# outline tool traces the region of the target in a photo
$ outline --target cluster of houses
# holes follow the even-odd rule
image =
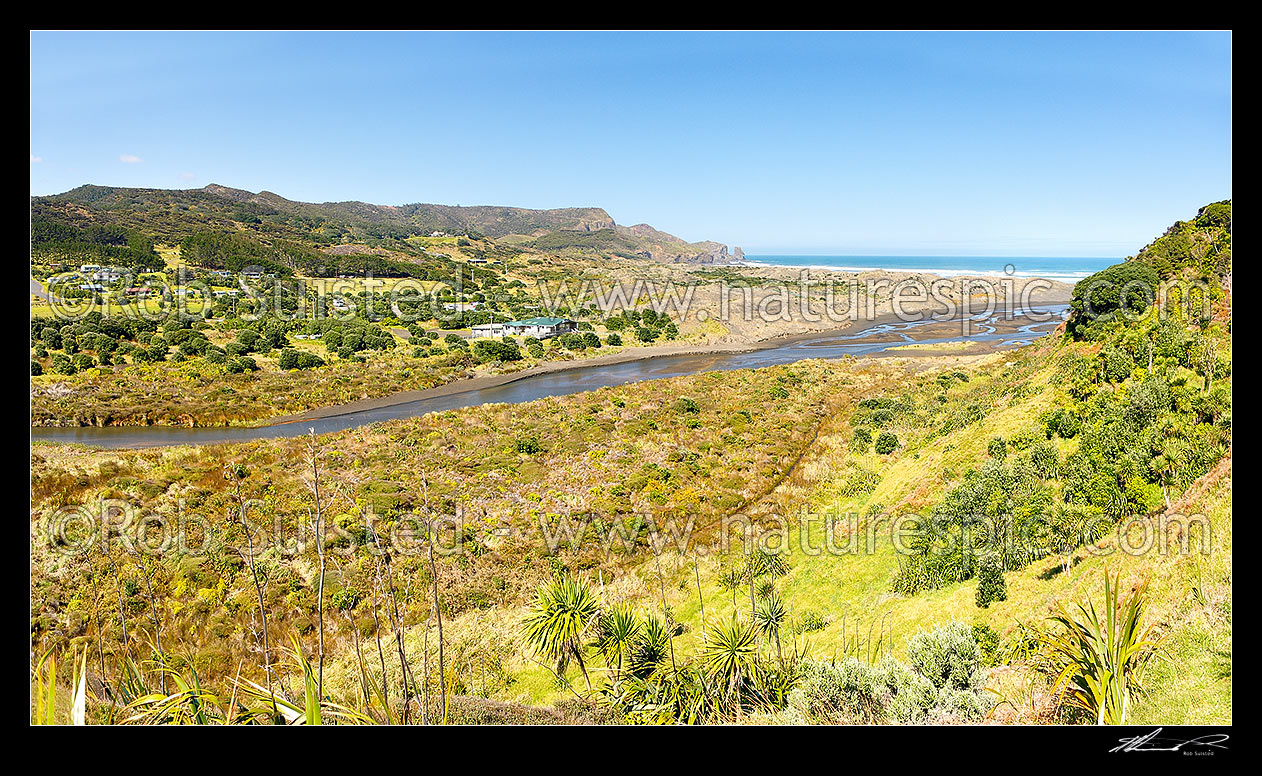
[[[130,277],[132,273],[127,268],[92,264],[84,264],[64,278],[65,281],[81,281],[78,289],[91,292],[103,293],[120,280]],[[122,296],[138,299],[156,295],[159,290],[148,286],[131,286],[122,290]],[[227,270],[208,270],[207,274],[213,280],[231,281],[235,274]],[[212,291],[214,297],[235,297],[241,292],[236,289]],[[250,278],[258,278],[264,276],[260,268],[252,267],[247,269],[241,274]],[[184,293],[178,290],[177,294]]]
[[[84,280],[79,286],[80,290],[95,292],[104,292],[111,285],[122,279],[127,273],[126,268],[90,264],[80,265],[77,272],[72,273],[66,280]]]
[[[577,323],[571,319],[550,317],[539,317],[500,323],[491,323],[472,326],[472,337],[529,336],[538,339],[546,339],[577,330]]]
[[[78,275],[85,279],[105,283],[114,283],[121,279],[127,272],[126,268],[88,264],[79,266]]]

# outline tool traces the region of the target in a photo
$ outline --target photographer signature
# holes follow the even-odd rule
[[[1159,738],[1158,734],[1164,729],[1159,727],[1146,735],[1119,739],[1120,745],[1110,750],[1110,752],[1155,751],[1172,752],[1179,752],[1185,748],[1198,747],[1212,749],[1228,749],[1223,744],[1231,737],[1226,734],[1211,734],[1192,739],[1182,740],[1171,738]]]

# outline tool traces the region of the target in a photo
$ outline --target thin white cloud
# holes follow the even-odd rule
[[[196,179],[196,174],[191,172],[184,171],[179,173],[178,178],[182,181],[191,181]]]
[[[142,162],[141,158],[137,156],[128,154],[120,155],[119,160],[124,163],[133,164]]]
[[[34,164],[44,162],[42,157],[31,154],[30,157],[30,163]]]

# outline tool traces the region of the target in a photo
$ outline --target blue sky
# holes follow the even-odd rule
[[[501,204],[528,207],[600,206],[622,224],[645,222],[690,240],[713,239],[756,253],[814,253],[1075,256],[1125,256],[1200,205],[1231,196],[1231,36],[1226,33],[651,34],[301,33],[33,33],[31,37],[31,194],[58,193],[84,183],[169,188],[195,188],[212,182],[309,201],[362,200],[377,203]]]

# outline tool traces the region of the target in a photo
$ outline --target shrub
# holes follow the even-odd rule
[[[868,449],[872,442],[872,436],[870,431],[864,427],[858,427],[853,430],[851,446],[856,452],[865,453]]]
[[[518,436],[515,442],[515,451],[522,454],[534,454],[541,452],[542,448],[538,438],[534,435]]]
[[[283,370],[296,369],[306,369],[322,366],[326,363],[317,356],[308,352],[285,347],[282,351],[278,361],[279,368]]]
[[[1001,561],[998,555],[994,553],[989,553],[980,560],[978,568],[978,583],[975,599],[976,605],[981,608],[987,608],[992,602],[1007,600],[1006,584]]]
[[[932,715],[939,704],[939,693],[928,679],[905,664],[887,657],[875,665],[850,657],[838,663],[807,661],[801,667],[797,684],[788,696],[787,704],[790,717],[799,717],[801,721],[831,724],[895,721],[903,723],[918,723]],[[980,706],[982,701],[976,700],[975,705]]]
[[[994,437],[988,444],[988,453],[990,457],[1001,460],[1006,457],[1007,449],[1007,444],[1003,438],[999,437]]]
[[[1059,457],[1055,445],[1045,439],[1033,445],[1030,452],[1030,460],[1038,474],[1046,480],[1057,476],[1059,468]]]
[[[912,666],[938,689],[970,690],[979,687],[983,678],[981,670],[981,654],[973,635],[971,627],[957,620],[928,631],[919,631],[908,641],[907,656]]]
[[[607,337],[605,343],[611,346],[621,346],[623,343],[621,336],[616,333],[610,333]]]
[[[1046,435],[1049,439],[1054,436],[1059,436],[1066,439],[1070,439],[1076,436],[1081,428],[1081,419],[1072,410],[1061,408],[1051,414],[1047,419],[1045,426]]]
[[[918,723],[934,713],[934,709],[938,704],[937,695],[931,682],[906,664],[887,657],[877,666],[878,677],[887,690],[887,702],[889,715],[900,723],[907,724]]]
[[[229,372],[235,374],[250,371],[258,371],[259,368],[257,364],[252,358],[242,356],[240,357],[234,357],[228,360],[227,368]]]
[[[1135,367],[1135,361],[1129,352],[1122,348],[1110,345],[1101,350],[1100,357],[1104,376],[1111,382],[1118,383],[1128,378]]]
[[[879,454],[886,455],[895,451],[899,446],[899,441],[896,435],[890,432],[882,432],[876,439],[874,446],[874,451]]]
[[[986,623],[975,623],[972,628],[974,639],[977,642],[984,666],[995,666],[998,661],[1000,645],[1000,638],[998,633]]]
[[[480,364],[492,362],[505,362],[518,361],[522,359],[522,353],[516,342],[508,342],[486,339],[475,340],[472,349],[472,353]]]
[[[696,414],[700,412],[700,407],[696,401],[687,397],[681,397],[674,402],[673,407],[675,411],[680,414]]]
[[[249,352],[254,349],[259,342],[261,335],[256,331],[247,329],[240,331],[237,335],[236,340],[242,347],[244,352]]]
[[[1147,619],[1147,582],[1143,582],[1123,597],[1120,577],[1110,578],[1106,572],[1103,608],[1098,611],[1090,598],[1069,608],[1061,603],[1059,613],[1051,619],[1053,626],[1037,631],[1040,651],[1057,677],[1052,692],[1063,692],[1062,702],[1090,714],[1098,724],[1124,724],[1148,663],[1155,655],[1159,644]]]
[[[789,705],[804,715],[808,721],[830,724],[851,722],[872,723],[883,721],[887,718],[886,689],[876,670],[852,657],[835,664],[813,661],[804,663],[796,686],[789,696]]]

